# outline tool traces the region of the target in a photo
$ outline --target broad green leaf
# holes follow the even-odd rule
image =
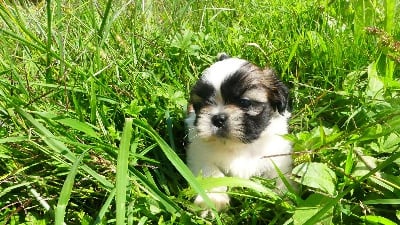
[[[311,194],[306,200],[302,201],[296,209],[293,215],[293,223],[294,225],[298,225],[302,224],[312,217],[314,217],[316,212],[318,212],[324,205],[327,201],[332,201],[332,199],[326,196],[318,194]],[[332,224],[333,210],[333,206],[331,209],[327,211],[325,215],[323,215],[319,218],[315,218],[317,222],[314,224],[324,225],[328,225]]]
[[[400,137],[399,135],[395,133],[391,133],[388,137],[384,139],[382,145],[382,149],[380,149],[384,152],[388,152],[389,153],[394,151],[400,144]]]
[[[369,173],[372,169],[376,167],[377,159],[371,156],[362,156],[358,157],[360,158],[357,163],[352,174],[352,176],[357,177],[361,177]]]
[[[400,190],[400,177],[395,175],[392,175],[388,173],[382,173],[381,176],[382,174],[382,179],[384,179],[387,184],[389,184],[394,187],[398,190]]]
[[[355,186],[359,184],[357,183],[353,183],[353,184],[346,188],[342,191],[338,193],[338,194],[332,201],[328,201],[321,209],[316,212],[314,216],[308,219],[304,224],[305,225],[313,225],[317,222],[319,218],[325,214],[346,195],[350,192],[355,189]],[[370,171],[370,172],[359,179],[359,183],[367,179],[371,176],[377,172],[390,165],[397,159],[400,157],[399,147],[391,156],[381,163],[375,168]]]
[[[400,191],[400,178],[397,176],[392,175],[385,173],[379,173],[375,176],[371,176],[369,180],[380,186],[391,192],[395,193],[399,191]]]
[[[336,194],[335,186],[336,184],[336,175],[326,164],[313,162],[307,162],[299,165],[294,168],[292,172],[296,177],[295,180],[303,185],[318,189],[333,196]]]
[[[382,80],[381,79],[378,75],[376,62],[372,63],[368,66],[368,84],[366,92],[366,95],[374,99],[381,100],[383,100],[384,85]]]
[[[388,182],[380,177],[380,173],[379,172],[377,176],[372,176],[368,179],[372,182],[387,190],[391,192],[395,192],[395,188],[390,184],[392,183],[386,183]]]
[[[358,84],[359,86],[360,78],[368,71],[362,70],[364,71],[353,71],[349,73],[345,76],[343,81],[342,84],[342,88],[344,92],[348,93],[354,91],[354,88],[355,90]]]

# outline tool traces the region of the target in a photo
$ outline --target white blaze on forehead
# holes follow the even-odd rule
[[[247,61],[242,59],[234,58],[229,58],[224,60],[216,62],[203,72],[202,79],[209,82],[209,83],[213,85],[215,89],[219,92],[220,87],[223,81],[228,77],[234,73],[245,64],[247,63]]]

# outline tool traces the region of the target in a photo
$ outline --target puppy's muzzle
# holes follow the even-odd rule
[[[212,124],[218,128],[221,128],[225,126],[228,118],[227,114],[223,113],[222,113],[212,116],[211,120]]]

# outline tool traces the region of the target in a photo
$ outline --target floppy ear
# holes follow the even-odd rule
[[[277,110],[282,116],[285,111],[286,111],[290,110],[289,103],[289,90],[278,78],[274,70],[269,69],[265,69],[264,72],[265,74],[266,72],[267,80],[268,99],[272,106],[274,110]]]
[[[229,55],[223,52],[221,54],[220,52],[217,56],[217,61],[221,61],[226,59],[231,58]]]

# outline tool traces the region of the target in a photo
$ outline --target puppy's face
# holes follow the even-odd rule
[[[250,143],[259,138],[261,134],[268,126],[271,120],[283,113],[287,110],[288,95],[288,89],[280,82],[271,69],[261,69],[245,60],[236,58],[229,58],[224,54],[217,63],[215,63],[203,72],[202,76],[194,86],[191,92],[191,96],[190,101],[193,106],[195,114],[194,126],[197,132],[197,137],[210,141],[218,139],[239,141],[243,143]]]

